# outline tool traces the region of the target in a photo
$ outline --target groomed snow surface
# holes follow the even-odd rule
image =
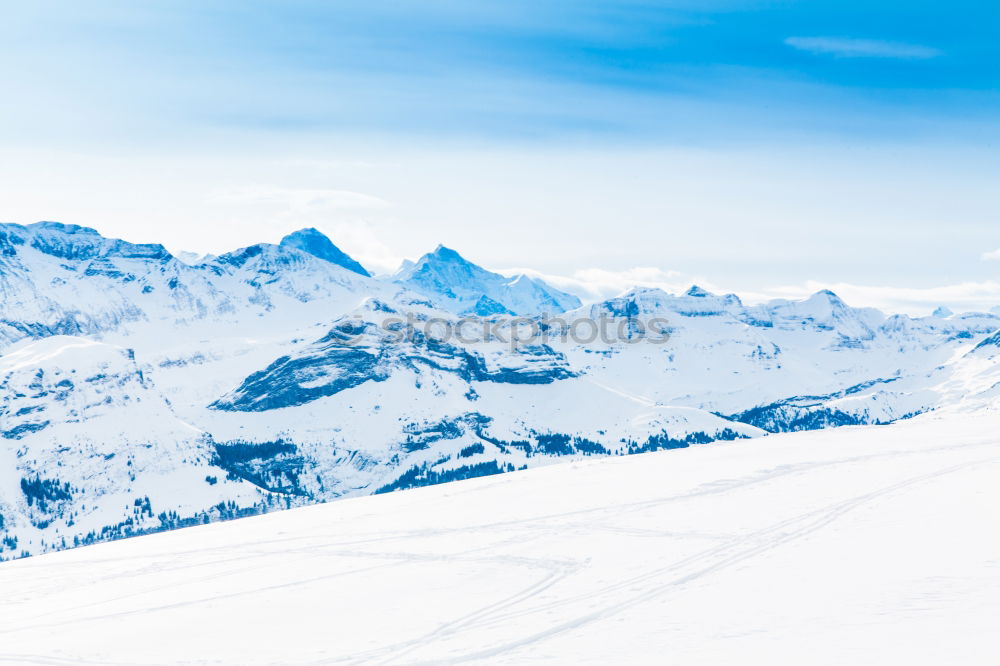
[[[366,497],[60,552],[0,565],[0,661],[18,664],[376,664],[486,662],[504,663],[813,664],[1000,664],[1000,416],[926,416],[889,426],[839,428],[625,457],[571,463],[386,495]]]

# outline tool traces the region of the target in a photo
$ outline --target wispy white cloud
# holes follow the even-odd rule
[[[314,227],[325,233],[341,249],[376,273],[392,270],[403,259],[380,239],[390,236],[384,228],[377,232],[375,225],[384,221],[384,213],[392,207],[385,199],[365,193],[343,189],[325,188],[301,188],[259,185],[250,185],[218,189],[207,195],[207,203],[215,205],[221,214],[215,225],[228,227],[230,234],[250,238],[254,242],[277,242],[284,234],[307,227]],[[228,246],[216,251],[229,251]]]
[[[386,274],[394,272],[405,258],[396,252],[383,241],[384,234],[379,227],[364,221],[350,221],[352,222],[322,223],[314,225],[325,234],[342,250],[364,265],[366,269],[376,274]]]
[[[838,37],[789,37],[783,41],[788,46],[811,53],[851,58],[862,57],[904,59],[928,59],[943,55],[939,49],[920,45],[889,41]]]
[[[1000,261],[1000,247],[998,249],[986,252],[981,255],[981,259],[985,261]]]
[[[286,207],[292,211],[299,212],[306,211],[362,208],[367,209],[388,207],[389,203],[376,196],[347,190],[330,189],[287,188],[264,186],[245,186],[216,191],[210,197],[211,201],[222,203],[239,204],[270,204]]]

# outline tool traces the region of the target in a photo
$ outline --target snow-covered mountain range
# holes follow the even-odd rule
[[[178,258],[159,245],[106,239],[94,230],[55,223],[0,225],[0,558],[5,559],[94,541],[293,506],[538,466],[570,457],[618,455],[839,425],[888,423],[933,410],[979,410],[993,406],[999,387],[1000,315],[938,311],[921,319],[849,306],[828,290],[801,300],[744,305],[736,295],[715,295],[695,286],[678,296],[655,289],[634,289],[615,298],[587,305],[536,278],[493,274],[442,246],[388,278],[376,278],[314,228],[289,235],[279,245],[261,244],[202,259]],[[578,322],[599,322],[613,337],[566,334]],[[654,342],[640,333],[650,321],[662,322],[663,339]],[[519,322],[532,321],[536,335],[519,343]]]

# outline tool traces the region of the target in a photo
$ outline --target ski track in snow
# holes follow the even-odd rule
[[[0,565],[0,662],[19,664],[360,664],[580,662],[787,663],[888,663],[940,663],[939,645],[961,646],[954,663],[994,663],[983,633],[1000,610],[1000,541],[996,532],[1000,462],[998,417],[917,419],[904,424],[774,436],[755,441],[576,463],[319,506],[77,549]],[[768,595],[747,594],[762,584]]]
[[[632,401],[643,406],[652,408],[656,406],[656,402],[646,397],[618,389],[588,377],[587,381],[596,386],[609,392]]]
[[[410,651],[442,636],[489,623],[499,623],[508,619],[566,605],[572,601],[602,597],[611,593],[635,588],[636,584],[648,584],[667,574],[671,578],[642,593],[608,605],[602,605],[598,611],[572,619],[548,630],[491,649],[464,655],[458,658],[414,663],[458,663],[475,659],[493,657],[569,630],[575,629],[667,592],[672,588],[770,550],[821,528],[856,507],[886,494],[976,465],[1000,462],[1000,456],[987,459],[953,466],[933,473],[921,475],[774,524],[746,536],[737,538],[664,567],[650,571],[580,597],[561,600],[544,607],[536,607],[511,615],[494,615],[495,611],[507,608],[530,596],[541,584],[530,587],[502,603],[488,606],[443,626],[434,632],[408,643],[390,648],[391,657],[371,662],[382,664],[395,663]]]

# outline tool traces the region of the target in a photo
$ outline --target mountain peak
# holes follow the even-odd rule
[[[932,316],[940,318],[948,318],[954,314],[952,310],[943,305],[936,308],[932,314]]]
[[[27,225],[7,224],[2,225],[8,232],[5,247],[0,247],[0,253],[9,254],[13,245],[27,245],[43,253],[65,260],[91,261],[95,259],[111,259],[115,258],[136,259],[152,259],[164,262],[171,260],[172,256],[163,245],[156,243],[133,243],[119,239],[105,237],[95,229],[61,222],[43,221]],[[14,232],[11,238],[10,231]]]
[[[508,277],[485,269],[470,261],[451,248],[439,244],[433,251],[424,255],[414,264],[403,266],[394,276],[396,281],[435,300],[438,306],[457,313],[496,314],[500,313],[531,314],[564,312],[581,306],[576,296],[559,291],[541,280],[525,276]]]
[[[41,221],[26,226],[30,229],[37,230],[50,230],[60,232],[66,234],[76,234],[96,236],[100,236],[99,232],[95,229],[78,225],[52,221]]]
[[[835,293],[828,289],[821,289],[813,294],[803,301],[804,304],[812,304],[820,306],[829,306],[835,308],[847,308],[846,303]]]
[[[685,292],[685,296],[691,297],[704,298],[711,296],[711,292],[708,291],[701,287],[697,285],[693,285]]]
[[[439,244],[432,253],[428,255],[443,261],[466,263],[470,263],[456,251],[441,244]]]
[[[293,248],[302,251],[366,277],[370,277],[370,273],[359,263],[341,250],[323,233],[314,228],[305,228],[286,235],[280,242],[280,246]]]

